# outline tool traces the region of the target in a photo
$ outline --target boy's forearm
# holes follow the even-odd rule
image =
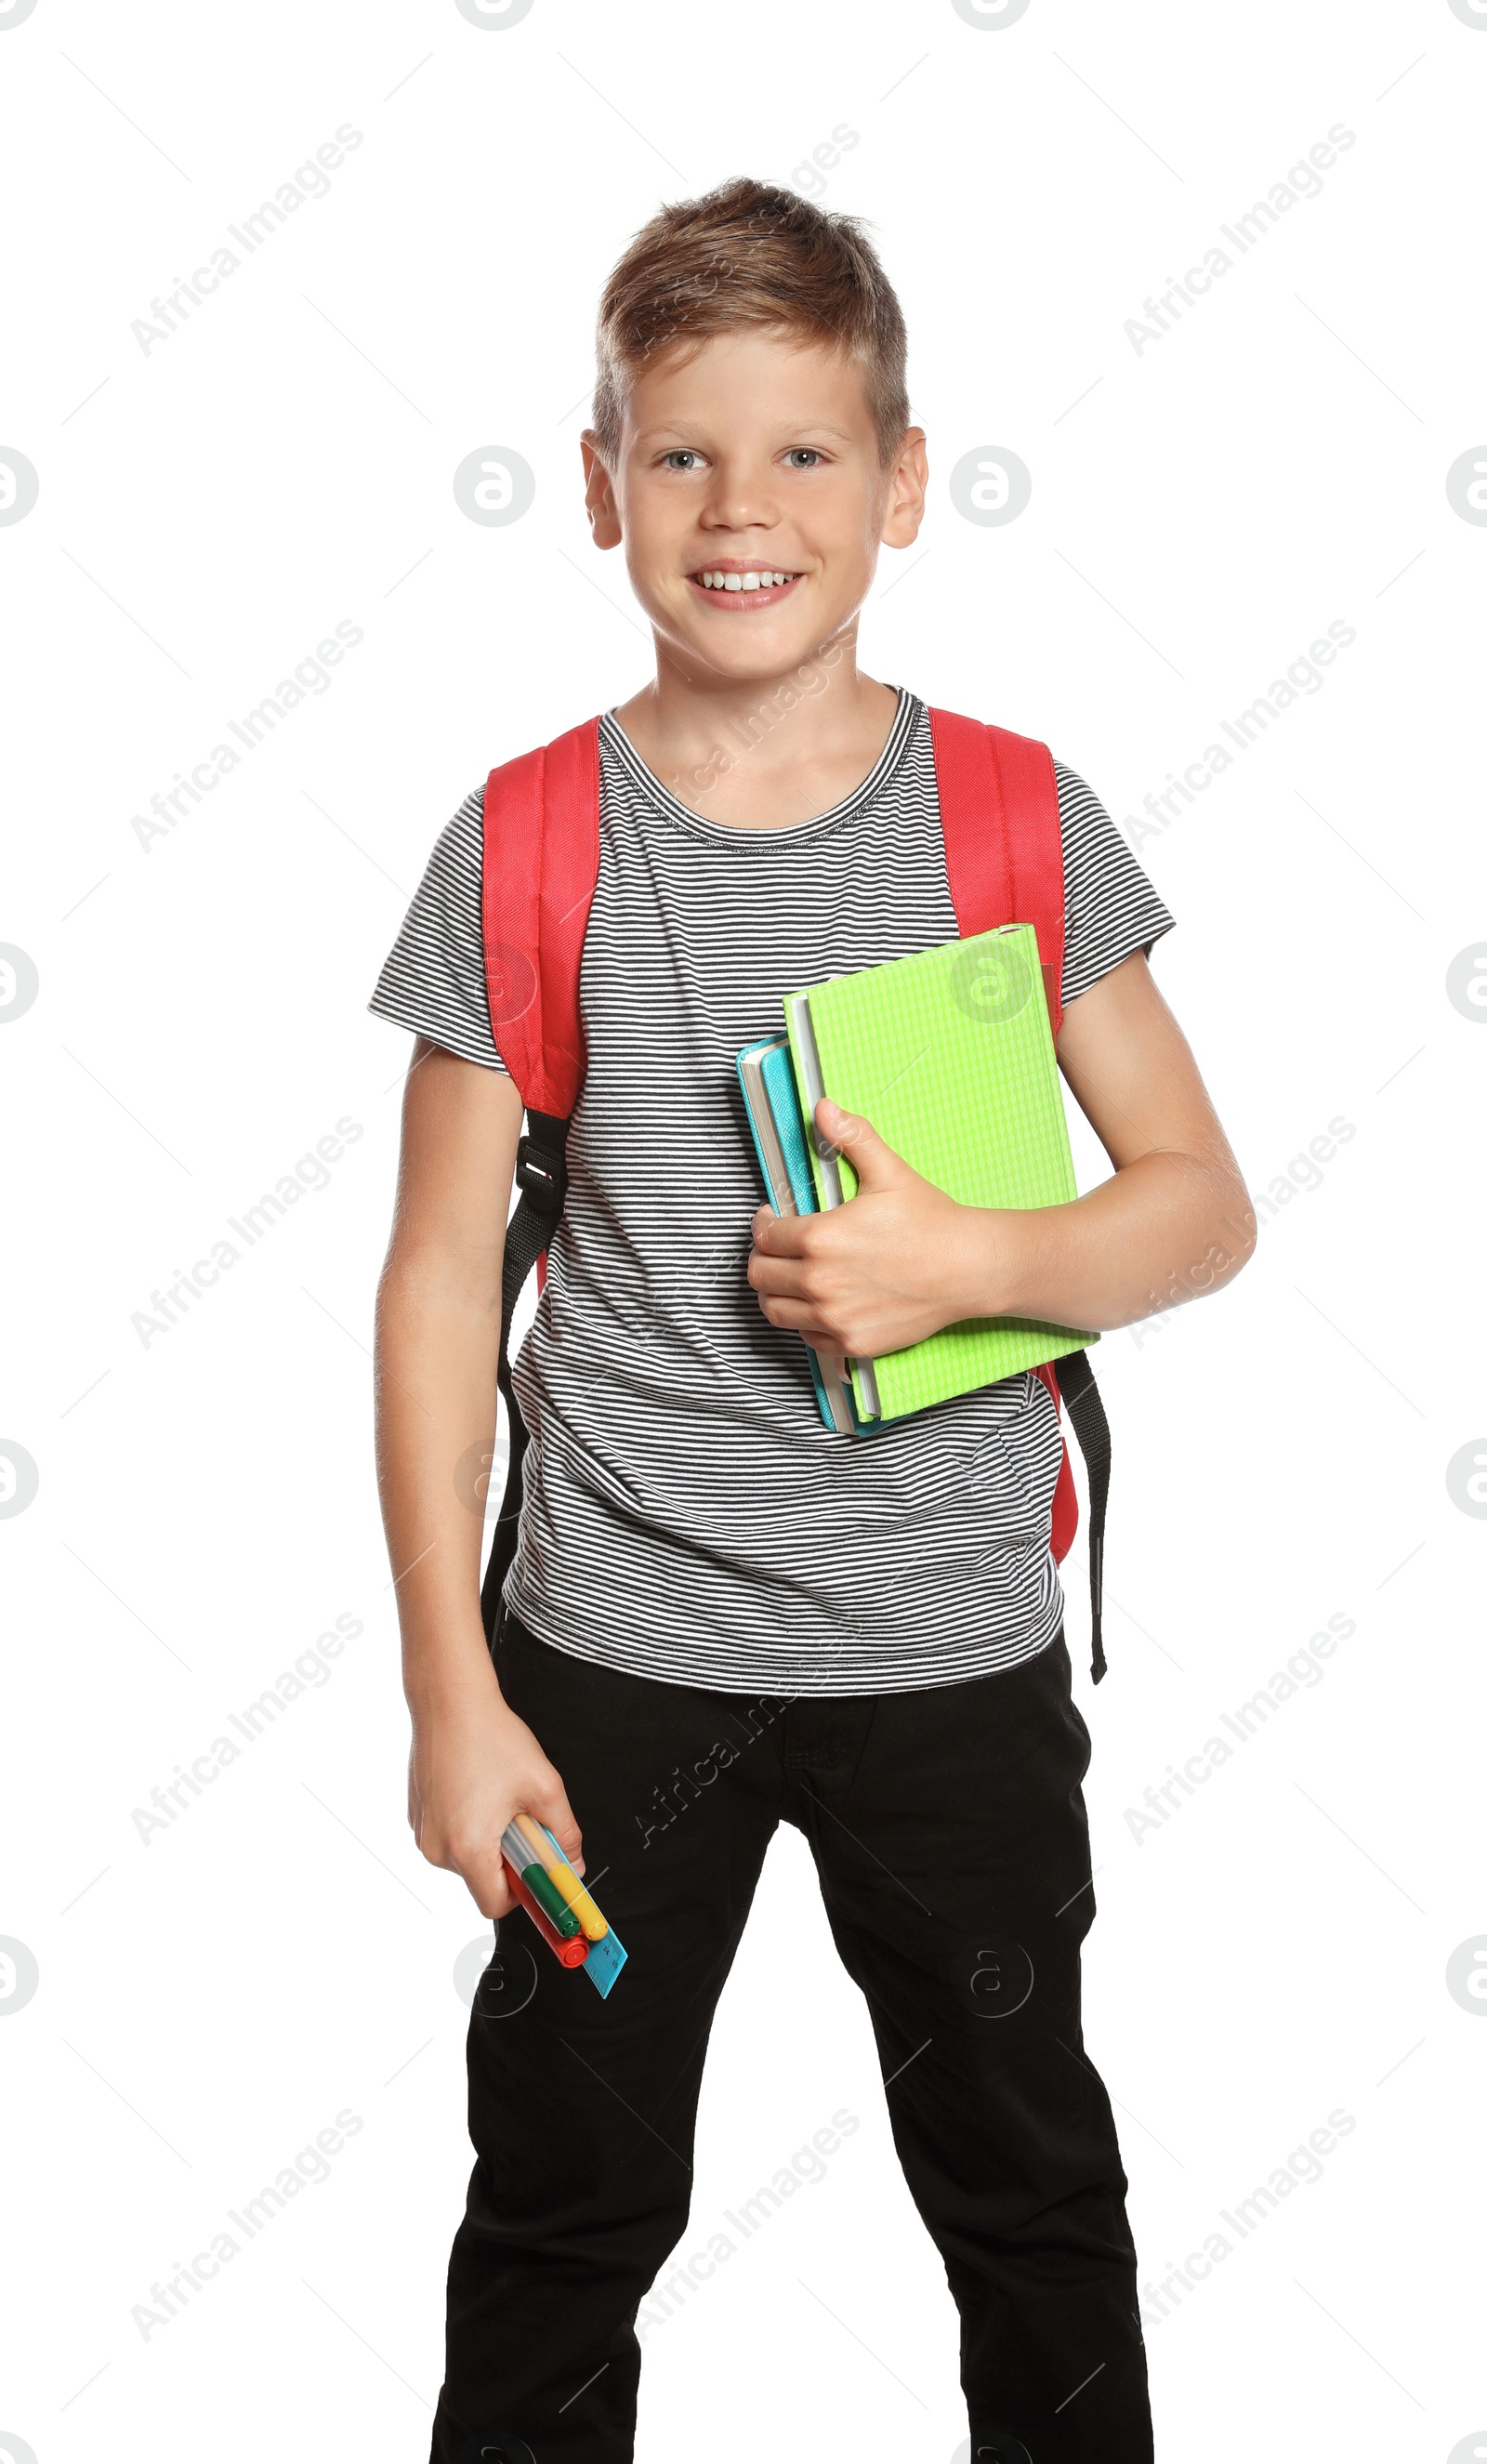
[[[479,1598],[484,1485],[478,1478],[482,1453],[489,1454],[496,1426],[499,1310],[414,1265],[389,1262],[378,1295],[377,1409],[379,1482],[402,1630],[405,1689],[414,1712],[489,1691],[495,1682],[483,1629]]]
[[[1065,1205],[1026,1211],[968,1209],[966,1308],[959,1315],[1011,1315],[1095,1331],[1111,1331],[1219,1287],[1240,1269],[1255,1246],[1255,1218],[1245,1187],[1231,1166],[1189,1155],[1153,1152],[1132,1162],[1093,1192]]]

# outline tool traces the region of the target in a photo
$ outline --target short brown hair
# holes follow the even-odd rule
[[[602,456],[611,469],[618,458],[625,395],[636,375],[658,352],[744,326],[775,327],[832,345],[860,363],[883,463],[892,460],[908,424],[905,323],[899,302],[859,217],[823,210],[789,189],[737,177],[700,198],[664,207],[635,236],[605,284],[599,312],[593,424]]]

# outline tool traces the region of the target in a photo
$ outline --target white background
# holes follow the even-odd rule
[[[870,219],[904,302],[935,480],[920,546],[886,562],[863,629],[869,671],[1044,739],[1127,817],[1338,619],[1357,640],[1142,857],[1179,919],[1156,962],[1258,1193],[1340,1115],[1355,1134],[1280,1207],[1234,1291],[1099,1354],[1115,1436],[1109,1682],[1090,1692],[1080,1566],[1069,1582],[1100,1910],[1086,1957],[1087,2042],[1118,2103],[1144,2283],[1157,2283],[1338,2107],[1356,2123],[1323,2167],[1148,2331],[1160,2455],[1423,2459],[1480,2453],[1480,2175],[1469,2171],[1487,2007],[1447,1991],[1447,1961],[1487,1920],[1478,1841],[1484,1526],[1447,1494],[1447,1463],[1487,1429],[1479,1307],[1482,1010],[1448,999],[1447,967],[1486,927],[1476,746],[1486,532],[1451,507],[1446,472],[1487,435],[1479,279],[1487,16],[1441,0],[1034,1],[1017,23],[968,24],[948,0],[774,0],[684,11],[657,0],[538,0],[521,24],[472,25],[451,0],[267,0],[251,9],[15,0],[0,13],[9,307],[1,438],[40,474],[35,509],[0,534],[11,860],[0,936],[35,962],[39,997],[4,1028],[12,1309],[0,1433],[39,1466],[36,1499],[0,1528],[10,1595],[1,1929],[34,1954],[39,1990],[5,2013],[7,2342],[0,2456],[424,2456],[440,2373],[444,2266],[468,2171],[457,1955],[485,1929],[457,1881],[421,1865],[406,1830],[394,1619],[372,1484],[367,1341],[392,1183],[405,1042],[362,1007],[438,827],[490,765],[635,690],[648,658],[621,564],[588,546],[577,452],[601,276],[654,205],[742,169],[786,180],[840,124],[858,140],[813,188]],[[946,2464],[965,2433],[944,2277],[897,2176],[864,2010],[834,1963],[804,1850],[778,1841],[718,2025],[702,2111],[690,2250],[842,2105],[862,2123],[828,2169],[647,2342],[640,2452],[649,2461],[833,2454]],[[167,2324],[142,2337],[130,2311],[344,2107],[363,2122],[330,2169]],[[364,1627],[321,1684],[146,1846],[130,1817],[342,1613]],[[130,823],[343,620],[365,637],[278,732],[147,852]],[[142,1343],[131,1318],[344,1115],[362,1130],[330,1176],[170,1330]],[[346,121],[363,136],[332,179],[168,339],[142,351],[130,326]],[[1163,339],[1136,352],[1124,326],[1339,121],[1355,145]],[[1357,1630],[1214,1778],[1138,1839],[1126,1816],[1334,1615]],[[1028,464],[1032,503],[1005,529],[964,520],[946,486],[962,454],[1000,444]],[[532,465],[536,502],[513,527],[479,528],[454,503],[454,466],[502,444]]]

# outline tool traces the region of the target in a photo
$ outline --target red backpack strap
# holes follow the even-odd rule
[[[1056,1562],[1061,1564],[1067,1555],[1077,1533],[1079,1521],[1079,1502],[1068,1447],[1064,1442],[1052,1506],[1051,1550]],[[1039,1367],[1033,1373],[1044,1386],[1058,1414],[1061,1405],[1056,1366],[1051,1362]]]
[[[586,1056],[579,1003],[581,958],[600,860],[600,769],[597,718],[490,773],[484,802],[482,923],[489,1007],[494,1042],[527,1110],[526,1131],[518,1142],[514,1177],[521,1196],[504,1233],[497,1388],[507,1412],[509,1446],[506,1486],[482,1587],[482,1612],[492,1649],[504,1617],[503,1586],[517,1547],[527,1437],[511,1378],[510,1349],[514,1313],[534,1264],[543,1289],[548,1245],[564,1205],[567,1184],[566,1133],[583,1085]]]
[[[1061,1021],[1061,981],[1065,934],[1062,845],[1058,789],[1051,752],[1040,742],[958,715],[931,709],[929,718],[949,883],[962,938],[1016,921],[1034,924],[1055,1037]]]
[[[482,914],[489,1006],[495,1045],[528,1109],[567,1121],[581,1090],[586,1058],[579,998],[582,945],[600,866],[598,718],[491,772],[485,791]]]

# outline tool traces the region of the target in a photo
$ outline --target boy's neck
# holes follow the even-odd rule
[[[665,644],[657,643],[657,678],[616,712],[619,722],[642,758],[682,803],[711,821],[742,829],[788,826],[832,808],[869,774],[887,738],[899,698],[892,689],[864,675],[857,667],[855,627],[791,670],[737,680],[684,673]]]

